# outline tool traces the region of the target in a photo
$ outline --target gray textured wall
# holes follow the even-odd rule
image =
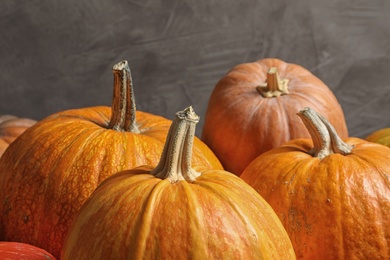
[[[60,110],[99,105],[110,105],[112,96],[112,65],[123,59],[127,59],[131,66],[138,109],[171,118],[175,112],[191,104],[202,118],[205,112],[208,98],[216,82],[234,65],[268,57],[274,57],[304,66],[325,82],[335,93],[344,110],[351,135],[363,137],[372,131],[390,125],[390,0],[361,1],[357,0],[298,0],[294,1],[250,0],[171,0],[83,1],[77,0],[55,1],[40,1],[0,0],[0,114],[10,114],[39,119]],[[202,126],[202,120],[198,128],[198,135]]]

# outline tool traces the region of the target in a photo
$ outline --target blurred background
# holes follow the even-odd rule
[[[0,8],[0,114],[8,114],[40,120],[48,115],[62,110],[100,105],[111,106],[112,92],[112,65],[124,59],[128,60],[132,73],[137,109],[171,118],[175,112],[191,105],[202,118],[196,132],[200,134],[209,96],[218,80],[235,65],[270,57],[301,65],[325,82],[335,94],[344,110],[350,135],[364,137],[376,129],[390,126],[390,0],[363,1],[359,0],[298,0],[294,1],[248,0],[138,0],[109,1],[95,0],[37,1],[1,0]]]

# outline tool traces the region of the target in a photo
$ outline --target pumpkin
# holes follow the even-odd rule
[[[273,210],[256,191],[232,173],[203,167],[192,166],[191,161],[195,126],[199,119],[191,107],[177,113],[170,130],[159,164],[155,167],[140,167],[119,172],[106,179],[92,194],[80,210],[70,229],[62,251],[61,259],[208,259],[295,259],[294,251],[287,234]]]
[[[121,170],[128,169],[141,165],[156,165],[161,155],[171,120],[152,114],[136,110],[129,67],[126,60],[113,66],[114,80],[114,91],[112,108],[103,106],[69,110],[54,114],[38,122],[26,131],[9,147],[0,160],[0,195],[1,229],[3,239],[28,243],[43,248],[58,258],[66,234],[73,217],[98,184],[112,174]],[[194,145],[194,164],[200,164],[210,168],[222,168],[218,160],[209,148],[197,138]]]
[[[258,191],[273,208],[288,232],[298,259],[390,259],[390,148],[354,137],[341,139],[333,127],[322,115],[310,108],[300,110],[299,115],[307,127],[313,139],[296,139],[260,155],[250,163],[240,177]]]
[[[0,259],[5,260],[54,260],[57,258],[54,258],[51,254],[40,248],[28,244],[16,242],[12,242],[2,241],[0,243]]]
[[[11,143],[21,134],[28,128],[35,124],[36,120],[28,118],[20,118],[16,116],[12,115],[0,115],[0,157],[8,147],[10,143]]]
[[[373,132],[365,138],[368,141],[377,143],[390,147],[390,128],[383,128]]]
[[[307,70],[299,65],[287,63],[278,59],[269,58],[237,65],[221,78],[213,90],[208,103],[201,138],[214,152],[226,170],[239,175],[252,160],[262,153],[278,146],[292,139],[310,137],[308,132],[300,120],[296,118],[296,112],[303,107],[311,107],[328,118],[342,137],[347,137],[348,133],[342,109],[332,91],[319,79]]]

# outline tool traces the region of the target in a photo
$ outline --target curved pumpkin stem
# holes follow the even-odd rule
[[[312,138],[314,146],[310,153],[317,158],[322,159],[329,155],[334,153],[338,153],[344,155],[350,154],[354,146],[343,142],[332,125],[321,115],[317,113],[317,112],[310,108],[303,108],[298,114],[302,120],[309,132]]]
[[[168,180],[172,183],[182,180],[193,181],[201,174],[192,169],[191,165],[192,151],[196,125],[200,119],[196,114],[191,106],[181,111],[177,112],[168,133],[165,145],[159,163],[154,170],[151,171],[151,174],[159,178]]]
[[[267,75],[267,77],[266,82],[256,87],[256,90],[264,97],[268,98],[273,97],[277,97],[281,95],[288,94],[288,79],[281,79],[279,76],[278,71],[276,67],[272,67],[268,70]]]
[[[133,88],[130,67],[129,69],[128,62],[125,60],[118,63],[113,66],[114,84],[114,89],[112,107],[112,114],[111,119],[109,124],[109,128],[114,130],[121,131],[128,131],[138,133],[139,130],[136,124],[136,107],[134,99]]]

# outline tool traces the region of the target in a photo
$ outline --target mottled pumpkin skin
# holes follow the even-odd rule
[[[21,134],[28,128],[35,124],[36,120],[31,119],[27,118],[21,118],[11,115],[0,115],[0,157],[8,147],[10,143],[11,143]]]
[[[3,241],[1,242],[0,243],[0,259],[7,260],[56,260],[56,258],[49,253],[42,249],[28,244],[15,242],[7,242]]]
[[[71,221],[82,205],[99,183],[116,172],[142,165],[156,165],[159,161],[169,127],[172,121],[162,117],[139,111],[136,112],[137,123],[141,133],[123,132],[107,129],[111,115],[111,108],[102,106],[65,111],[50,116],[31,127],[11,144],[0,160],[0,191],[1,235],[3,239],[23,242],[38,246],[48,251],[58,258],[66,234]],[[195,139],[193,165],[204,165],[211,168],[222,169],[221,165],[218,160],[208,147],[198,139]]]
[[[295,138],[309,138],[310,136],[304,125],[295,114],[304,107],[310,107],[322,114],[336,129],[341,138],[349,136],[342,109],[333,93],[323,82],[306,69],[296,64],[290,64],[277,59],[263,59],[255,62],[240,64],[228,72],[216,85],[210,97],[206,113],[202,134],[202,139],[214,152],[221,162],[225,170],[240,175],[247,165],[260,154]],[[272,67],[276,67],[281,79],[288,79],[288,89],[289,93],[281,96],[268,98],[263,97],[255,88],[264,83],[267,77],[267,71]]]
[[[198,171],[204,173],[193,182],[181,181],[172,184],[168,181],[157,178],[149,173],[151,169],[141,168],[126,171],[113,175],[100,185],[83,206],[71,228],[63,248],[62,259],[193,259],[295,259],[294,251],[287,234],[271,207],[248,185],[233,174],[219,170],[211,170],[207,171],[194,167]]]
[[[390,128],[382,128],[384,129],[380,129],[372,133],[368,136],[367,135],[366,140],[384,145],[388,147],[390,147]]]
[[[346,143],[355,145],[350,155],[332,154],[321,160],[310,155],[309,151],[313,146],[311,140],[305,139],[294,140],[280,147],[265,153],[256,158],[247,168],[240,177],[258,191],[273,208],[285,227],[293,244],[298,259],[390,259],[390,149],[384,146],[372,143],[356,138],[344,139]]]

